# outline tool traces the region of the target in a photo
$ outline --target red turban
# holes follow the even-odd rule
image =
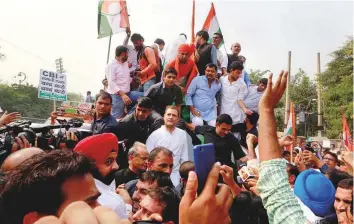
[[[194,50],[194,45],[186,44],[181,44],[180,46],[179,44],[178,51],[180,53],[188,53],[189,55],[193,54]]]
[[[115,152],[118,153],[118,139],[114,134],[110,133],[103,133],[105,134],[94,135],[86,138],[79,142],[74,149],[74,151],[80,153],[89,158],[93,159],[96,163],[97,164],[103,164],[111,152]]]

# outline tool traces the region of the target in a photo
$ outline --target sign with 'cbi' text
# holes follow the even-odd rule
[[[53,100],[62,101],[66,101],[67,99],[66,82],[66,74],[63,74],[55,72],[48,71],[41,69],[40,72],[40,77],[38,91],[38,97],[40,98]]]

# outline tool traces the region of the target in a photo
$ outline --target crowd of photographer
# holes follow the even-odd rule
[[[19,117],[18,113],[4,113],[0,119],[0,134],[3,134],[0,185],[0,223],[23,223],[27,224],[58,223],[179,223],[183,224],[236,223],[258,224],[271,223],[353,223],[353,171],[352,154],[348,149],[339,157],[333,153],[319,148],[315,150],[309,145],[300,146],[290,153],[288,149],[295,143],[291,136],[277,137],[274,109],[285,91],[287,80],[287,72],[281,72],[273,86],[271,73],[268,79],[261,79],[257,86],[248,86],[240,77],[244,73],[242,64],[238,59],[228,65],[206,63],[204,56],[216,49],[206,44],[205,32],[197,33],[199,45],[207,47],[196,55],[205,64],[196,66],[205,68],[205,75],[194,76],[185,86],[176,86],[178,73],[175,68],[167,68],[162,75],[162,82],[152,85],[150,81],[154,70],[148,66],[154,52],[143,45],[144,40],[140,35],[132,36],[135,49],[143,52],[138,61],[142,66],[139,76],[144,76],[141,86],[146,95],[135,98],[118,88],[115,94],[110,93],[112,79],[108,76],[108,92],[102,90],[96,97],[94,118],[90,132],[78,130],[83,123],[77,120],[57,121],[53,112],[51,125],[31,127],[29,123],[16,121]],[[130,85],[130,69],[128,65],[128,47],[118,46],[115,61],[108,65],[106,73],[127,71],[127,78],[120,85]],[[213,161],[209,164],[209,157],[194,154],[194,163],[187,143],[190,136],[194,145],[213,144]],[[191,53],[190,47],[182,44],[177,57],[181,61]],[[190,109],[190,120],[183,120],[181,114],[185,105]],[[240,45],[236,43],[233,50],[240,52]],[[217,107],[216,98],[220,98],[223,103]],[[218,69],[223,76],[216,78]],[[216,34],[214,39],[223,38]],[[53,129],[60,129],[54,135]],[[183,106],[183,93],[186,101]]]

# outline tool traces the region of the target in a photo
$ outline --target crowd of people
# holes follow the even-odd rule
[[[2,164],[0,180],[0,223],[127,223],[150,220],[159,223],[203,224],[210,223],[248,223],[252,224],[275,223],[353,223],[353,168],[352,153],[345,150],[340,157],[330,151],[309,146],[291,148],[297,142],[290,136],[277,137],[274,109],[284,93],[288,77],[286,72],[281,72],[273,86],[272,74],[252,85],[244,68],[246,58],[240,55],[241,47],[239,43],[232,44],[231,54],[223,54],[219,48],[224,41],[221,33],[213,33],[212,44],[208,44],[209,34],[203,30],[196,33],[196,45],[185,44],[186,36],[181,34],[178,43],[178,50],[174,53],[172,48],[166,55],[160,54],[166,43],[158,38],[152,46],[146,46],[142,35],[128,32],[124,44],[116,48],[115,57],[107,66],[105,72],[104,89],[93,99],[89,93],[86,101],[94,101],[95,107],[94,119],[91,125],[92,135],[79,141],[73,133],[66,133],[66,142],[58,149],[47,151],[31,146],[25,138],[16,138],[12,152]],[[215,150],[215,163],[210,172],[203,190],[197,193],[198,179],[188,141],[195,145],[212,143]],[[18,113],[5,113],[0,117],[0,125],[6,125],[19,117]],[[130,39],[133,45],[127,45]]]

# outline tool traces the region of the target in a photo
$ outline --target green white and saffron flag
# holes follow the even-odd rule
[[[209,39],[208,42],[211,43],[212,43],[212,38],[214,33],[218,33],[222,34],[219,24],[217,19],[216,14],[215,8],[213,2],[211,5],[211,8],[205,21],[203,26],[203,30],[204,30],[208,31],[209,35]],[[225,42],[223,42],[219,45],[221,45]]]
[[[288,120],[286,129],[285,130],[283,134],[283,136],[290,135],[294,137],[296,136],[295,126],[296,124],[295,115],[294,106],[294,105],[291,101],[290,106],[290,111]]]
[[[129,20],[126,1],[124,0],[99,0],[98,9],[98,38],[107,37],[120,32],[124,32],[129,25]]]

